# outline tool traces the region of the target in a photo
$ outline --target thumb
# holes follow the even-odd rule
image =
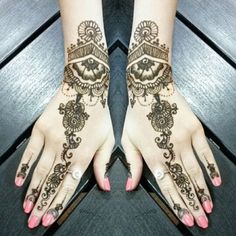
[[[128,176],[126,184],[126,191],[131,191],[135,189],[139,183],[142,173],[143,166],[143,162],[141,153],[138,150],[132,143],[129,139],[130,138],[125,138],[127,139],[123,139],[122,144],[126,158],[128,166]]]
[[[109,137],[97,151],[95,154],[93,161],[93,165],[95,177],[100,188],[104,190],[105,191],[110,191],[111,188],[109,179],[108,174],[108,168],[110,163],[109,163],[113,148],[114,144],[114,139],[112,135],[109,136]]]

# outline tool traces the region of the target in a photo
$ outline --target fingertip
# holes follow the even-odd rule
[[[15,183],[16,187],[21,187],[22,186],[24,182],[24,178],[20,176],[21,177],[16,177],[15,179]]]

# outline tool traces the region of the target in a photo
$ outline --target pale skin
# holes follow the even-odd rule
[[[98,72],[103,75],[110,72],[106,60],[106,55],[97,59],[96,55],[106,54],[106,45],[102,15],[102,0],[85,0],[60,0],[60,5],[64,37],[66,74],[63,82],[58,91],[34,126],[29,143],[24,153],[16,173],[16,186],[22,186],[34,162],[39,158],[39,162],[36,167],[23,204],[24,211],[29,214],[28,226],[33,229],[41,223],[46,227],[52,224],[59,216],[64,209],[79,183],[81,177],[93,159],[95,177],[100,188],[105,191],[110,191],[109,179],[106,173],[106,165],[109,161],[114,144],[114,138],[109,110],[107,104],[107,86],[103,85],[100,92],[95,89],[85,93],[78,81],[78,74],[71,74],[79,71],[83,86],[87,83],[88,77],[92,78]],[[219,186],[221,182],[220,173],[212,153],[209,147],[201,124],[193,113],[183,97],[179,93],[173,83],[169,83],[169,91],[163,89],[155,94],[148,94],[134,99],[145,101],[143,106],[137,100],[134,105],[129,104],[122,136],[122,143],[131,172],[126,185],[126,191],[132,191],[137,187],[142,173],[143,158],[153,173],[162,192],[173,210],[184,224],[190,227],[194,225],[194,219],[201,228],[208,228],[207,213],[212,212],[213,204],[200,167],[193,150],[195,150],[215,186]],[[135,35],[140,22],[147,21],[152,22],[152,29],[156,24],[158,27],[158,40],[169,48],[168,58],[165,63],[171,67],[172,36],[177,2],[173,0],[135,0],[133,24],[130,45],[130,49],[135,41]],[[173,118],[173,123],[164,131],[171,131],[169,144],[173,144],[173,148],[169,148],[175,155],[175,159],[171,164],[177,164],[183,168],[182,172],[189,180],[188,186],[191,190],[191,202],[194,202],[195,209],[191,206],[190,201],[177,185],[166,164],[167,158],[164,157],[164,153],[169,153],[167,149],[159,147],[155,141],[163,132],[154,130],[155,126],[147,116],[151,111],[156,116],[160,114],[151,110],[152,103],[159,104],[158,99],[171,105],[176,104],[178,110],[167,118]],[[91,43],[101,53],[82,56],[84,50],[74,53],[76,48],[81,48]],[[163,62],[163,59],[142,55],[158,63]],[[165,173],[163,178],[158,178],[157,173],[160,170]],[[83,31],[88,26],[96,31],[89,30],[85,36]],[[204,200],[199,193],[199,188],[204,190]],[[78,178],[73,177],[72,172],[77,170]],[[86,66],[90,67],[87,74],[83,74]],[[127,71],[135,63],[131,62],[127,67]],[[129,86],[129,94],[132,99],[132,90]],[[74,112],[79,110],[79,117],[75,116]],[[88,87],[95,82],[91,78]],[[94,31],[97,35],[92,41]],[[210,163],[215,168],[208,168]],[[136,58],[136,63],[142,58]],[[73,122],[69,119],[72,114]],[[141,39],[138,43],[144,43]],[[68,158],[71,152],[72,157]],[[137,78],[133,78],[135,82]]]
[[[214,186],[218,186],[222,183],[219,171],[211,150],[207,142],[202,125],[172,82],[168,86],[170,90],[162,89],[156,93],[157,101],[153,94],[148,93],[144,96],[135,96],[136,103],[132,106],[131,101],[127,110],[125,123],[123,131],[122,144],[127,160],[130,165],[131,177],[128,178],[126,186],[127,192],[135,189],[139,182],[141,176],[143,163],[142,158],[144,159],[156,179],[162,193],[175,213],[185,225],[192,227],[195,221],[200,228],[208,228],[208,223],[207,214],[211,213],[213,208],[213,203],[200,166],[196,158],[195,151],[200,160],[203,164]],[[135,0],[134,9],[133,25],[130,43],[130,50],[134,47],[138,48],[133,43],[139,44],[143,43],[146,39],[140,39],[140,32],[143,32],[143,38],[150,40],[148,37],[149,32],[141,31],[147,23],[140,24],[140,22],[149,21],[154,35],[156,31],[154,25],[158,25],[158,37],[160,44],[165,44],[169,49],[168,60],[165,61],[157,57],[150,56],[149,51],[141,57],[140,61],[144,58],[152,59],[158,63],[165,62],[171,66],[172,40],[177,1],[171,0]],[[176,113],[166,116],[167,113],[162,111],[156,112],[152,111],[155,116],[162,115],[168,117],[165,119],[173,118],[173,122],[165,132],[171,131],[169,144],[173,145],[173,148],[169,148],[175,155],[174,161],[171,162],[173,167],[176,162],[182,171],[176,172],[173,168],[171,174],[166,163],[169,159],[164,157],[165,153],[169,154],[168,148],[160,148],[155,141],[157,137],[162,138],[163,131],[158,130],[147,116],[151,112],[152,102],[156,100],[156,104],[160,104],[159,99],[177,107]],[[133,81],[144,83],[148,81],[139,79],[149,70],[142,70],[141,67],[134,67],[137,73],[136,76],[131,75]],[[132,86],[128,89],[130,101],[133,100]],[[127,68],[127,78],[129,82],[129,68],[136,62],[131,62]],[[159,171],[163,172],[165,177],[159,178],[158,176]],[[215,167],[210,172],[209,163]],[[156,66],[151,66],[150,71],[154,71]],[[202,189],[204,190],[204,196],[200,194]],[[181,193],[182,190],[189,193]],[[192,189],[189,192],[185,189]],[[182,180],[185,175],[186,179]],[[176,177],[176,181],[172,178]],[[179,184],[182,188],[176,185]]]
[[[29,143],[24,153],[16,174],[16,186],[22,186],[31,167],[42,151],[39,162],[36,167],[23,204],[24,211],[29,214],[28,227],[33,228],[37,227],[41,222],[46,227],[52,224],[59,216],[76,189],[83,174],[92,160],[97,183],[103,191],[110,191],[110,183],[107,175],[105,175],[106,169],[106,165],[109,161],[114,144],[114,138],[109,109],[107,105],[107,89],[105,85],[101,88],[102,94],[95,89],[82,95],[78,106],[70,107],[67,112],[65,107],[71,100],[74,104],[81,88],[75,83],[73,88],[67,81],[62,83],[56,94],[37,121],[33,129]],[[83,42],[81,47],[90,43],[96,45],[93,47],[106,55],[106,44],[104,32],[102,13],[102,2],[90,0],[86,1],[80,0],[70,0],[72,1],[61,0],[60,5],[64,37],[65,53],[65,66],[68,66],[69,61],[67,48],[71,48],[71,44],[76,44],[78,38]],[[86,85],[87,79],[84,75],[94,78],[101,75],[109,83],[108,65],[103,61],[93,55],[77,56],[69,62],[72,65],[79,65],[82,70],[81,79]],[[66,165],[62,157],[65,150],[67,155],[72,155],[72,158],[64,158],[70,164],[64,176],[57,187],[58,173],[64,173],[63,169],[54,168],[59,164]],[[66,149],[64,145],[72,145],[74,141],[78,142],[79,138],[81,139],[78,147]],[[84,116],[74,114],[72,109],[82,109],[84,107]],[[22,171],[22,164],[27,163],[29,168],[24,172],[26,176],[19,175]],[[67,140],[65,132],[73,130],[73,135],[71,140]],[[32,197],[33,189],[36,190],[36,199]],[[72,172],[76,170],[77,178],[72,177]],[[51,208],[57,215],[49,214]],[[50,192],[45,191],[48,183]],[[59,112],[60,104],[63,104],[60,113]],[[98,44],[103,44],[103,49],[97,45]],[[94,40],[89,40],[95,35]],[[98,64],[92,64],[96,60]],[[73,115],[72,119],[69,119],[71,114]],[[82,25],[79,30],[78,25]],[[81,65],[80,60],[84,60]],[[85,68],[90,65],[90,69]],[[61,204],[59,208],[56,205]],[[100,70],[101,74],[97,75]],[[95,27],[96,31],[92,31]],[[50,179],[50,176],[55,177]],[[42,202],[43,199],[47,200]]]

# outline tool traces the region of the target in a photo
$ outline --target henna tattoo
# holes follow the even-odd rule
[[[32,154],[29,159],[27,163],[22,163],[20,170],[17,174],[17,177],[21,177],[21,178],[25,179],[25,178],[27,174],[27,172],[29,168],[29,163],[33,155],[34,154]]]
[[[35,203],[36,202],[39,195],[39,188],[41,184],[42,180],[41,180],[38,185],[37,188],[33,188],[32,187],[31,192],[28,196],[27,194],[26,200],[28,200],[32,202],[33,203]]]
[[[195,195],[189,177],[185,174],[182,166],[175,162],[174,144],[170,140],[171,134],[172,134],[171,130],[174,125],[174,120],[173,116],[177,113],[178,109],[176,103],[171,104],[167,101],[161,99],[161,96],[169,96],[174,92],[172,74],[170,65],[168,63],[168,56],[169,50],[165,44],[160,44],[158,37],[158,28],[155,22],[151,21],[142,21],[135,30],[134,37],[135,42],[129,51],[127,70],[128,87],[130,94],[130,105],[133,107],[137,99],[141,105],[151,105],[151,112],[147,116],[148,120],[150,120],[153,128],[159,135],[155,138],[155,142],[159,148],[165,150],[163,155],[166,160],[165,163],[174,181],[179,189],[181,194],[185,196],[188,201],[188,203],[194,210],[198,210],[199,206],[196,204]],[[175,209],[180,210],[176,204]]]
[[[66,194],[61,203],[56,204],[55,208],[50,208],[47,212],[47,214],[51,214],[53,216],[54,220],[58,218],[60,211],[64,210],[63,209],[63,205],[66,198],[67,194]]]
[[[209,168],[211,180],[212,179],[216,178],[214,177],[219,177],[219,173],[216,171],[215,167],[216,166],[212,163],[207,162],[208,165],[207,166],[208,170]]]
[[[189,210],[185,208],[182,208],[179,203],[175,203],[172,197],[170,195],[171,200],[173,204],[173,209],[177,211],[177,215],[180,220],[182,220],[185,214],[190,214]]]
[[[90,117],[85,111],[85,105],[80,102],[80,98],[78,95],[77,99],[68,101],[66,104],[61,103],[58,108],[59,112],[63,117],[62,124],[66,130],[64,133],[66,137],[66,143],[63,143],[63,150],[61,154],[61,158],[63,162],[55,165],[54,168],[53,173],[49,175],[45,184],[44,190],[41,196],[42,198],[38,207],[38,210],[42,210],[44,206],[46,206],[49,198],[56,193],[56,189],[58,188],[65,176],[71,163],[68,159],[71,159],[73,155],[69,150],[76,149],[79,145],[82,139],[75,134],[82,130],[85,124],[85,121]]]
[[[97,24],[93,21],[85,21],[80,24],[78,28],[78,34],[79,38],[76,45],[72,44],[70,48],[68,48],[68,56],[69,64],[65,67],[64,78],[64,86],[65,94],[68,94],[68,91],[72,89],[74,92],[74,94],[86,95],[90,98],[86,100],[86,96],[83,98],[88,105],[95,105],[98,101],[99,97],[101,102],[104,108],[105,106],[108,87],[109,78],[109,74],[108,57],[107,49],[104,48],[104,44],[100,43],[102,39],[102,34],[100,29]]]
[[[63,149],[61,153],[61,158],[62,162],[55,165],[52,173],[48,177],[41,195],[40,205],[38,206],[38,210],[42,210],[44,206],[46,206],[50,197],[55,194],[57,189],[68,172],[69,166],[72,164],[70,160],[73,155],[72,150],[77,148],[81,142],[81,138],[77,134],[84,128],[85,123],[89,116],[85,111],[85,105],[95,105],[100,100],[103,107],[105,107],[109,80],[108,54],[102,42],[102,33],[96,22],[92,21],[83,21],[78,27],[78,37],[77,44],[71,44],[67,51],[68,55],[68,63],[64,71],[64,77],[62,89],[63,94],[70,97],[75,97],[75,99],[69,101],[65,104],[61,103],[58,108],[59,114],[63,115],[62,123],[65,131],[66,142],[63,143]],[[61,209],[60,205],[54,209],[57,213]]]
[[[201,203],[202,203],[208,200],[211,200],[210,196],[206,194],[204,189],[199,187],[199,186],[196,181],[197,180],[193,180],[195,181],[195,183],[197,190],[196,191],[199,199]]]
[[[160,95],[167,96],[173,93],[174,89],[172,85],[173,82],[172,77],[172,73],[170,65],[168,63],[168,56],[169,50],[165,44],[159,44],[158,33],[158,28],[156,24],[152,21],[142,21],[138,26],[134,34],[134,38],[137,43],[133,43],[131,49],[129,50],[127,70],[128,87],[130,92],[130,103],[132,107],[135,103],[137,98],[140,104],[150,104],[150,99],[149,95],[154,95],[159,93]],[[140,98],[144,98],[141,101]]]
[[[28,163],[22,163],[20,171],[17,173],[17,177],[22,177],[24,179],[26,177],[27,173],[26,173],[29,168],[29,167]]]

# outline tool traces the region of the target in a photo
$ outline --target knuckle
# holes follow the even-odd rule
[[[48,167],[44,165],[39,165],[41,166],[37,166],[35,170],[35,174],[39,176],[46,176],[47,175],[49,170]]]
[[[200,167],[195,165],[190,165],[189,167],[188,165],[187,171],[190,175],[194,176],[198,176],[202,174],[202,171]]]

